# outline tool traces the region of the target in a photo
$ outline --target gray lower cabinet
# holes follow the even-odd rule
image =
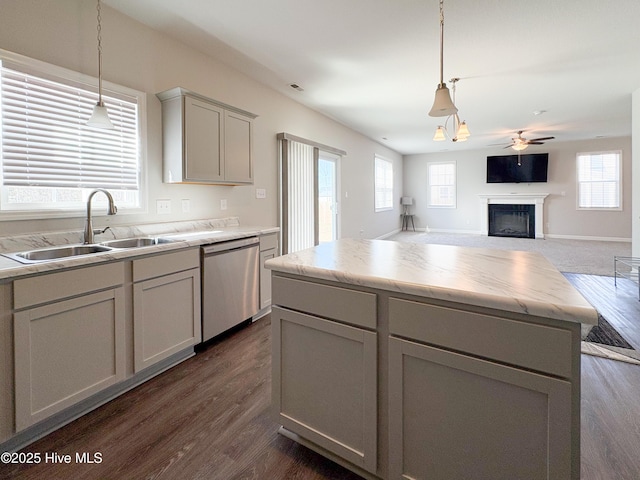
[[[571,479],[571,451],[565,446],[571,444],[571,384],[563,380],[396,338],[389,338],[389,399],[390,451],[389,478],[440,479],[480,478],[493,480],[534,479]]]
[[[481,308],[465,308],[458,304],[349,285],[298,275],[273,273],[272,343],[273,353],[273,404],[279,421],[291,438],[345,465],[366,478],[397,479],[452,479],[531,480],[580,479],[580,324]]]
[[[272,297],[271,292],[271,272],[265,266],[265,262],[270,259],[275,258],[278,254],[278,235],[274,233],[260,236],[260,308],[265,309],[271,306]]]
[[[134,335],[134,373],[138,372],[172,355],[200,342],[201,338],[201,317],[199,253],[198,248],[174,253],[157,255],[133,261],[133,313]]]
[[[281,308],[275,306],[272,310],[272,340],[274,352],[272,388],[274,410],[284,428],[293,433],[369,472],[376,472],[377,429],[376,333],[314,316]]]
[[[125,309],[123,287],[124,276],[122,262],[72,271],[44,275],[14,281],[14,308],[15,408],[15,430],[18,432],[124,379],[125,375]]]

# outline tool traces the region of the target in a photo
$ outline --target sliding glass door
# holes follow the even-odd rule
[[[319,243],[332,241],[338,239],[338,217],[339,213],[338,206],[338,187],[337,183],[338,175],[338,158],[325,153],[326,152],[320,152],[318,164],[318,217]]]
[[[279,134],[280,146],[280,206],[282,253],[291,253],[314,246],[322,242],[333,241],[339,237],[339,161],[344,152],[287,134]]]

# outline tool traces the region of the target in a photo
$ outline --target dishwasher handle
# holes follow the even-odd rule
[[[217,243],[203,246],[202,249],[203,255],[207,255],[221,252],[243,248],[250,247],[259,243],[259,237],[249,237],[245,238],[236,240]]]

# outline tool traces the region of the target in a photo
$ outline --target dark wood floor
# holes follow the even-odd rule
[[[30,452],[68,454],[75,456],[76,452],[101,453],[102,463],[89,465],[33,465],[20,468],[0,464],[0,479],[265,479],[358,479],[356,475],[276,433],[277,427],[270,414],[270,331],[269,316],[228,336],[185,362],[24,449]],[[582,480],[636,480],[640,478],[640,366],[582,355]],[[640,347],[640,308],[636,290],[623,288],[614,291],[611,278],[579,275],[570,279],[599,310],[598,301],[610,304],[607,308],[618,309],[618,317],[606,316],[636,348]]]
[[[640,480],[640,366],[582,354],[581,435],[581,480]],[[566,274],[569,280],[636,350],[640,350],[640,304],[637,285],[627,280],[619,281],[616,289],[612,277]]]

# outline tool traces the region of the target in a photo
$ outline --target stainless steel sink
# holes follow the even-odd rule
[[[109,241],[101,242],[100,246],[101,245],[107,246],[113,248],[134,248],[155,245],[163,243],[168,243],[170,240],[165,240],[161,238],[145,237],[136,238],[118,239]]]
[[[110,247],[103,245],[69,245],[35,250],[3,255],[23,263],[32,263],[50,260],[100,253],[112,250]]]

